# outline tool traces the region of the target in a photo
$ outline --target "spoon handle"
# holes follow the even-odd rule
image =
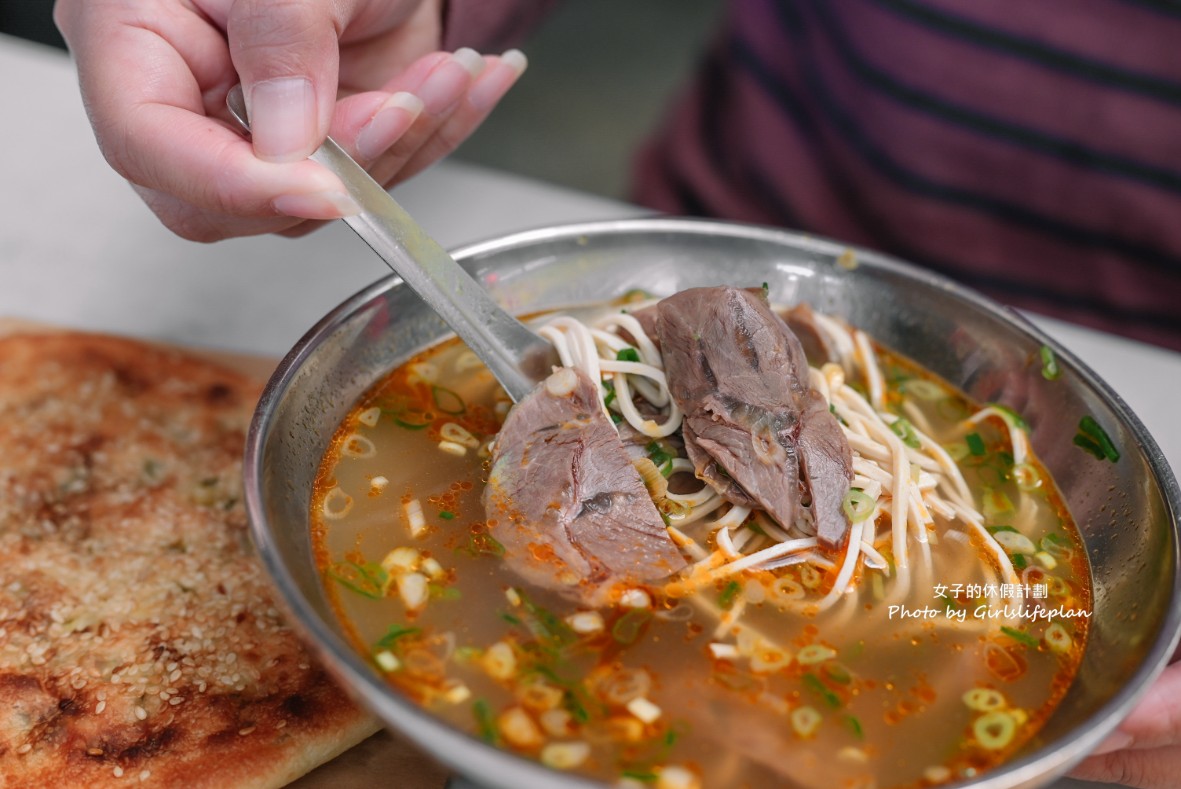
[[[515,402],[521,400],[548,372],[555,353],[551,345],[506,312],[378,183],[330,137],[309,157],[338,176],[362,210],[359,214],[343,218],[350,228],[376,252],[398,276],[434,310],[487,366]],[[249,126],[241,85],[232,88],[226,102],[236,121],[248,132]]]

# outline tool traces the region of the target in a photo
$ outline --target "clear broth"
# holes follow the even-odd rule
[[[806,588],[816,578],[798,567],[747,575],[750,584],[720,583],[703,593],[715,610],[747,597],[743,620],[795,654],[810,644],[836,651],[828,660],[755,673],[745,661],[715,658],[709,649],[718,620],[702,608],[652,592],[654,607],[646,616],[620,606],[600,612],[606,623],[598,634],[580,636],[562,624],[579,606],[545,590],[531,589],[504,567],[487,535],[481,496],[488,467],[473,447],[461,457],[439,449],[441,426],[455,422],[481,441],[496,433],[506,399],[492,377],[458,342],[448,342],[421,355],[386,377],[353,409],[324,458],[312,506],[314,541],[326,588],[349,635],[392,686],[458,728],[535,759],[541,751],[538,743],[512,744],[497,719],[508,708],[526,709],[545,742],[585,742],[590,754],[575,770],[612,783],[661,786],[662,767],[687,768],[701,786],[911,787],[933,785],[974,776],[1000,763],[1036,734],[1072,681],[1085,644],[1090,599],[1089,570],[1080,539],[1048,474],[1042,468],[1036,490],[1020,490],[1013,479],[1006,431],[986,421],[975,431],[987,451],[949,441],[964,456],[961,467],[978,501],[987,488],[995,504],[988,525],[1003,525],[1019,506],[1036,510],[1022,530],[1036,545],[1049,544],[1057,560],[1052,570],[1028,556],[1024,580],[1046,586],[1047,598],[998,600],[999,588],[970,598],[968,586],[1001,583],[975,544],[946,537],[932,546],[934,577],[926,577],[917,564],[905,597],[880,572],[858,565],[856,589],[832,609],[811,615],[762,597],[772,576],[793,578]],[[977,408],[958,392],[897,355],[881,351],[891,406],[900,407],[910,381],[922,381],[925,399],[914,398],[937,441]],[[424,609],[410,612],[378,563],[398,546],[412,546],[441,565]],[[1047,647],[1045,619],[1003,630],[981,613],[992,591],[991,605],[1061,607],[1068,614],[1054,618],[1073,640],[1065,653]],[[964,696],[975,689],[999,690],[1002,706],[1019,725],[1005,744],[983,747],[975,725],[988,711],[970,707]],[[645,724],[624,705],[603,700],[615,681],[635,675],[620,670],[642,669],[652,680],[645,697],[659,709],[659,718]],[[574,725],[563,737],[546,733],[539,710],[554,697],[536,688],[558,688],[561,708]],[[518,670],[508,680],[489,677],[487,649],[498,641],[511,644]],[[420,501],[427,529],[411,538],[403,506],[412,499]],[[803,706],[819,712],[819,726],[799,725],[792,713]],[[414,379],[423,362],[440,374],[435,385]],[[393,654],[399,668],[383,672],[378,654]],[[832,573],[820,574],[820,592],[832,583]]]

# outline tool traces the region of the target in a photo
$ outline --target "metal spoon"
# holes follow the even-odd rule
[[[330,137],[309,157],[338,176],[363,212],[343,219],[455,332],[486,365],[516,403],[548,374],[557,357],[552,346],[502,309],[489,295],[371,176]],[[236,84],[227,95],[228,110],[247,134],[250,127],[241,86]]]

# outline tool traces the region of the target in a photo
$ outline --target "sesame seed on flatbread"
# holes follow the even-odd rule
[[[352,704],[308,654],[278,609],[269,581],[251,548],[242,501],[241,462],[245,433],[261,386],[257,381],[187,353],[129,340],[68,331],[0,337],[0,787],[87,786],[273,787],[283,785],[363,739],[377,728],[372,718]]]

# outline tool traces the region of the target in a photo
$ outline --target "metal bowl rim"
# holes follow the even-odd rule
[[[1021,314],[943,276],[892,257],[833,240],[775,228],[722,221],[657,217],[617,219],[546,226],[468,244],[452,249],[453,257],[467,268],[480,256],[549,242],[601,236],[657,234],[725,236],[757,241],[811,253],[837,255],[846,250],[854,252],[858,264],[883,269],[919,282],[969,304],[1050,349],[1076,371],[1085,386],[1095,390],[1125,424],[1143,450],[1164,498],[1174,535],[1172,600],[1154,644],[1129,682],[1058,745],[1001,765],[977,779],[953,785],[980,789],[1003,789],[1050,774],[1059,774],[1082,759],[1119,725],[1167,664],[1181,637],[1181,490],[1156,441],[1120,396],[1087,365]],[[388,292],[405,286],[400,278],[391,274],[358,291],[315,323],[282,359],[263,390],[248,431],[243,466],[245,501],[252,538],[266,570],[270,574],[297,629],[355,695],[389,725],[459,772],[471,767],[467,754],[474,748],[484,753],[481,763],[502,764],[518,776],[527,775],[541,784],[597,788],[601,783],[570,774],[559,774],[536,762],[489,745],[453,727],[395,693],[372,672],[351,647],[330,630],[301,595],[291,573],[273,548],[261,499],[264,447],[277,406],[306,362],[330,335],[360,310]]]

